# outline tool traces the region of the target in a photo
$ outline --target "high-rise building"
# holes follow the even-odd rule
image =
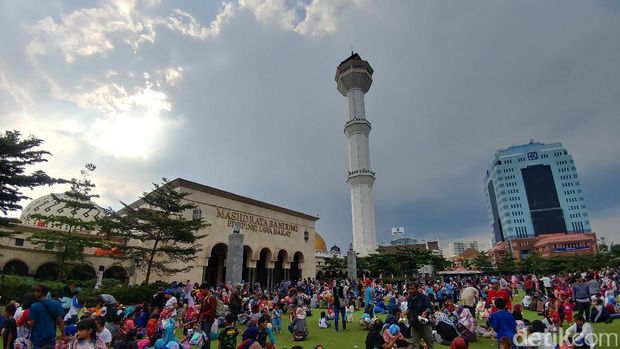
[[[353,54],[342,62],[337,68],[335,79],[337,83],[337,90],[348,99],[348,119],[345,125],[344,130],[348,143],[348,173],[346,181],[350,186],[353,235],[353,249],[363,257],[375,251],[377,246],[376,237],[373,198],[373,187],[375,179],[375,173],[371,170],[369,148],[369,134],[372,126],[365,116],[365,105],[364,96],[371,86],[373,70],[367,61],[362,60],[357,53]]]
[[[450,257],[459,256],[466,250],[470,248],[475,249],[473,250],[479,251],[478,242],[476,241],[460,241],[458,242],[452,242],[448,244],[448,253]]]
[[[514,146],[498,151],[486,172],[484,183],[488,210],[491,221],[495,243],[518,238],[536,237],[541,235],[555,233],[578,233],[591,232],[590,224],[584,195],[573,158],[560,143],[546,144],[532,141],[528,144]]]

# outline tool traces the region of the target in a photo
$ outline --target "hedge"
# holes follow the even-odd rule
[[[94,306],[97,302],[97,295],[101,293],[105,293],[113,295],[120,304],[137,304],[149,299],[156,292],[158,288],[165,285],[160,283],[156,283],[148,285],[130,287],[120,284],[119,281],[112,279],[104,279],[99,290],[95,290],[94,287],[96,280],[81,281],[75,281],[76,285],[82,288],[79,298],[80,302],[89,307]],[[37,284],[44,284],[49,288],[53,298],[57,300],[66,284],[55,281],[42,281],[29,277],[3,275],[0,280],[0,304],[5,304],[13,300],[20,301],[25,294],[32,291],[32,287]]]

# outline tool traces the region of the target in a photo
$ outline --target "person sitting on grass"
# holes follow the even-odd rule
[[[381,333],[383,327],[383,323],[380,319],[376,319],[373,323],[371,329],[367,335],[365,341],[365,349],[389,349],[393,348],[396,342],[396,337],[389,342],[385,342],[385,340]]]
[[[327,316],[325,312],[323,310],[320,315],[319,326],[319,328],[324,329],[325,329],[329,328],[330,324],[328,320],[327,321]]]
[[[264,316],[260,316],[258,320],[258,335],[257,340],[262,348],[272,349],[276,349],[276,339],[268,325],[271,323],[268,318]],[[269,342],[266,340],[269,339]]]
[[[256,327],[249,327],[243,332],[242,337],[242,343],[236,348],[239,349],[261,349],[261,347],[257,340],[258,334],[258,328]]]
[[[395,340],[395,343],[392,349],[404,349],[408,348],[410,344],[407,341],[400,330],[400,326],[393,324],[388,326],[384,326],[383,335],[384,341],[388,343]]]
[[[494,306],[497,310],[490,317],[489,322],[496,334],[498,345],[499,346],[502,337],[507,337],[511,339],[517,333],[516,326],[516,322],[512,314],[506,310],[506,301],[502,298],[496,298],[494,302]]]
[[[578,314],[575,318],[575,323],[566,330],[566,337],[571,344],[571,347],[577,349],[587,349],[594,348],[595,340],[593,328],[591,324],[587,322],[583,315]]]

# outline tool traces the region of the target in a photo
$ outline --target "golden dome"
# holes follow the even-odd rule
[[[324,240],[318,232],[315,232],[315,250],[320,252],[327,251],[327,247],[325,242]]]

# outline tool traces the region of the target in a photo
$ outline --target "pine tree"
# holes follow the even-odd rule
[[[185,213],[193,211],[197,206],[183,199],[190,193],[178,191],[171,187],[167,179],[163,178],[161,184],[154,184],[154,190],[149,193],[144,193],[140,200],[144,203],[139,207],[133,207],[121,202],[124,208],[117,212],[108,211],[108,215],[99,222],[103,232],[109,236],[120,238],[124,243],[119,246],[123,254],[115,257],[121,260],[131,260],[136,268],[146,272],[145,282],[149,283],[152,272],[176,273],[190,270],[192,266],[188,264],[196,259],[196,255],[200,250],[201,245],[195,242],[205,235],[198,235],[197,231],[206,226],[204,220],[200,217],[185,218]],[[187,267],[179,268],[173,267],[178,262],[184,263]]]
[[[26,171],[26,166],[35,165],[42,162],[46,162],[45,156],[51,154],[43,150],[34,150],[43,143],[43,140],[33,137],[22,139],[20,131],[5,131],[3,135],[0,134],[0,211],[5,215],[12,211],[21,210],[20,200],[30,199],[22,193],[22,188],[32,188],[43,185],[51,185],[62,181],[49,177],[43,170],[37,170],[29,174]],[[0,217],[0,225],[8,225],[12,220],[6,217]]]
[[[98,196],[91,193],[95,185],[89,178],[90,174],[97,168],[92,164],[86,164],[84,169],[80,172],[82,176],[80,179],[74,178],[67,182],[72,186],[69,190],[60,195],[52,194],[54,200],[64,205],[63,211],[68,211],[71,215],[53,215],[33,214],[29,218],[44,222],[47,229],[33,233],[28,240],[35,244],[43,246],[55,254],[58,271],[58,280],[62,280],[66,276],[70,266],[82,264],[85,258],[85,249],[93,247],[107,247],[96,232],[97,228],[95,220],[87,221],[80,218],[77,214],[83,210],[96,212],[102,210],[90,200]]]

